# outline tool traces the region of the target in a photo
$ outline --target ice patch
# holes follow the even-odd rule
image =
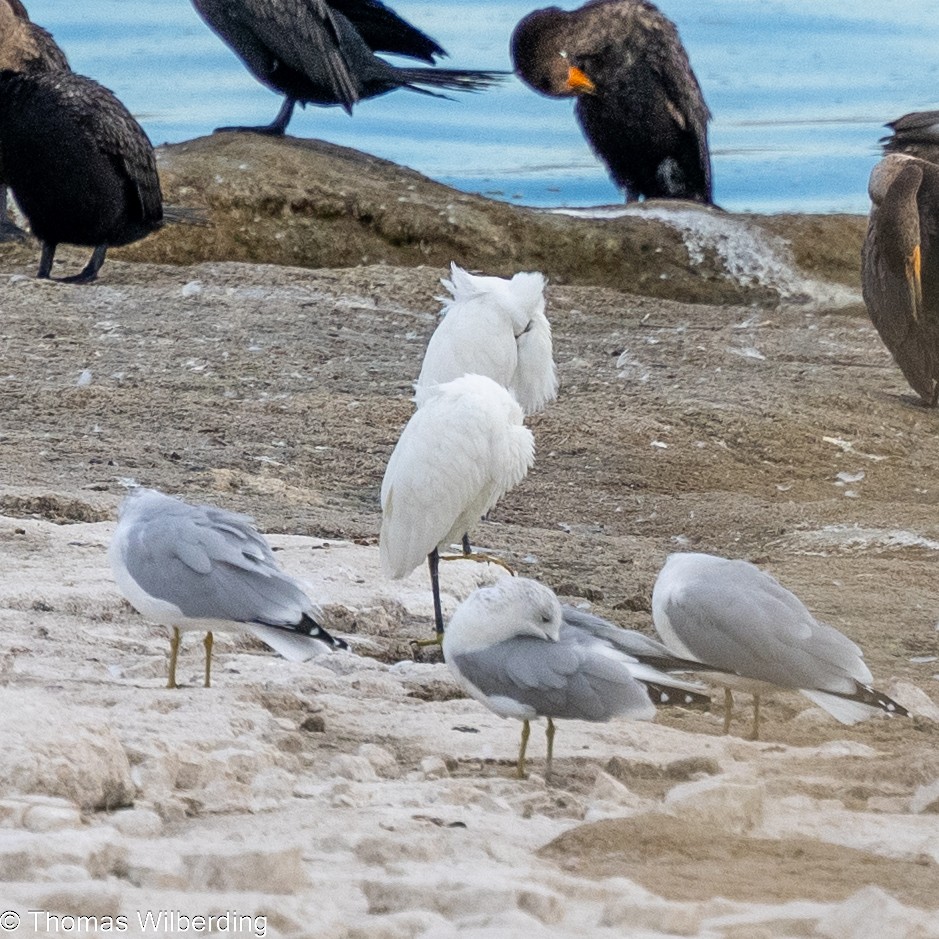
[[[630,205],[586,208],[561,208],[549,210],[555,214],[564,214],[580,218],[613,219],[630,216],[654,219],[677,229],[681,235],[692,265],[701,264],[710,253],[716,255],[724,266],[726,275],[744,287],[763,287],[777,291],[781,300],[818,307],[835,308],[847,307],[861,302],[860,294],[855,290],[839,285],[806,277],[794,264],[788,242],[741,218],[703,208],[651,207]]]

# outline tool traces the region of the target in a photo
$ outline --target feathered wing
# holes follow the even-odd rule
[[[508,422],[498,395],[510,396],[488,379],[469,375],[471,383],[486,382],[497,395],[495,408],[485,395],[474,394],[431,394],[428,401],[412,416],[390,458],[383,481],[381,495],[383,517],[380,538],[381,565],[387,576],[401,579],[415,569],[433,549],[461,538],[493,507],[501,496],[523,479],[535,457],[532,433],[519,424]],[[450,389],[455,382],[440,387]]]
[[[206,22],[236,53],[256,77],[278,90],[275,74],[284,67],[304,75],[315,86],[324,88],[332,99],[348,110],[360,99],[360,89],[346,47],[350,42],[364,44],[345,17],[334,13],[324,0],[193,0],[195,7]]]
[[[510,321],[497,309],[475,296],[471,299],[456,299],[445,308],[444,315],[428,343],[418,380],[419,386],[445,383],[467,374],[483,375],[507,388],[517,368],[518,353]]]
[[[901,157],[889,157],[873,171],[871,190],[877,201],[872,207],[862,255],[862,286],[865,303],[874,326],[910,385],[926,403],[934,405],[939,377],[939,285],[934,269],[938,266],[932,254],[939,249],[939,168],[920,160]],[[877,173],[890,180],[881,192]]]
[[[658,601],[680,643],[698,660],[746,677],[793,689],[813,689],[840,693],[853,691],[857,682],[867,683],[871,677],[857,646],[841,633],[816,621],[800,601],[768,575],[746,562],[725,561],[719,568],[702,569],[700,576],[676,585]],[[656,629],[663,632],[657,617]]]
[[[561,719],[605,721],[617,716],[627,716],[636,719],[651,719],[656,712],[642,684],[633,678],[625,663],[581,644],[567,641],[563,633],[558,642],[553,642],[526,636],[516,637],[474,652],[459,653],[453,661],[469,691],[489,699],[489,704],[499,714],[499,699],[506,699],[531,709],[537,715]]]
[[[447,56],[445,50],[433,39],[406,21],[379,0],[330,0],[330,6],[348,19],[373,51],[402,55],[418,59],[433,65],[435,57]]]
[[[208,506],[191,506],[163,497],[166,501],[150,512],[148,504],[139,507],[149,511],[144,515],[129,515],[119,526],[125,537],[122,559],[131,578],[146,593],[178,608],[185,617],[295,628],[313,610],[309,599],[294,579],[280,569],[267,543],[246,517]]]

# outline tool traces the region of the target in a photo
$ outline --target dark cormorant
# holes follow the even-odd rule
[[[863,297],[874,326],[910,385],[929,407],[935,407],[939,398],[939,165],[924,159],[896,152],[890,152],[871,171],[869,193],[872,203],[861,261]],[[892,141],[884,146],[888,152],[901,147]]]
[[[107,89],[88,78],[67,70],[22,72],[4,70],[0,72],[0,166],[18,204],[43,248],[37,277],[49,278],[56,246],[62,242],[95,247],[90,261],[81,273],[65,280],[82,283],[92,281],[103,263],[108,246],[132,243],[162,226],[163,219],[162,198],[153,149],[144,131],[119,100]]]
[[[707,140],[707,122],[711,116],[674,24],[646,0],[595,0],[570,13],[554,7],[533,11],[518,23],[511,38],[511,54],[517,74],[536,91],[551,97],[576,97],[575,113],[587,140],[629,202],[643,197],[685,199],[712,204],[711,166]]]
[[[939,111],[910,112],[885,126],[893,131],[892,135],[880,139],[885,152],[903,153],[939,164]]]
[[[16,71],[46,71],[70,68],[65,55],[48,32],[30,21],[26,9],[19,0],[0,0],[0,70],[5,69]],[[0,165],[0,241],[25,237],[25,233],[9,219],[7,211],[7,188]]]
[[[356,102],[402,88],[434,95],[434,89],[477,91],[499,80],[499,73],[487,71],[395,67],[377,56],[376,52],[399,54],[433,64],[435,57],[447,54],[436,42],[398,16],[378,0],[192,0],[202,18],[242,60],[246,67],[261,83],[285,96],[285,101],[273,123],[260,127],[226,127],[218,130],[243,130],[276,135],[284,134],[296,104],[340,105],[349,113]]]

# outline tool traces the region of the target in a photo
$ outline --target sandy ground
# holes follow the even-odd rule
[[[413,662],[408,639],[431,632],[429,595],[422,571],[398,585],[377,574],[378,492],[385,462],[411,410],[409,391],[439,307],[441,269],[374,267],[319,271],[219,263],[183,268],[109,262],[99,285],[81,289],[31,280],[32,262],[0,277],[0,743],[0,905],[22,917],[14,936],[65,932],[194,935],[198,925],[168,915],[216,916],[216,934],[346,937],[714,936],[939,937],[939,645],[937,416],[918,407],[859,308],[806,302],[771,308],[685,305],[598,288],[552,287],[548,293],[562,388],[558,401],[531,423],[539,451],[532,474],[481,525],[475,539],[571,599],[629,626],[650,631],[650,588],[667,552],[693,548],[752,560],[772,571],[819,615],[861,643],[878,685],[915,714],[843,728],[797,695],[780,693],[766,704],[763,742],[720,736],[721,714],[664,709],[655,724],[561,725],[556,743],[556,776],[544,784],[542,731],[533,733],[529,780],[511,776],[519,729],[460,696],[432,654]],[[241,636],[220,637],[213,689],[200,688],[201,644],[187,634],[178,691],[164,690],[167,640],[120,599],[104,557],[116,509],[129,479],[254,515],[357,654],[327,654],[306,665],[290,664]],[[452,564],[443,573],[448,608],[494,571]],[[744,707],[733,732],[749,729]]]

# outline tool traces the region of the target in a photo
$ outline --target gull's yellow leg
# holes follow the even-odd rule
[[[169,689],[176,689],[178,686],[176,680],[176,671],[177,661],[181,640],[181,634],[179,628],[174,625],[170,639],[170,655],[168,673],[168,681],[166,687]]]
[[[524,719],[521,735],[521,739],[518,759],[516,777],[524,780],[525,776],[524,768],[525,764],[525,757],[528,741],[530,734],[530,722]]]
[[[729,688],[725,688],[724,693],[724,713],[723,732],[725,735],[729,734],[731,722],[733,706],[733,698],[731,690]]]
[[[545,778],[546,782],[550,780],[552,772],[553,750],[553,745],[555,733],[555,726],[552,719],[549,717],[547,723],[546,737],[547,739],[547,757]]]
[[[204,687],[210,688],[211,664],[211,660],[214,641],[213,632],[207,632],[203,641],[205,652],[205,666]]]
[[[753,694],[754,718],[750,740],[759,740],[760,710],[761,699],[759,694]]]

